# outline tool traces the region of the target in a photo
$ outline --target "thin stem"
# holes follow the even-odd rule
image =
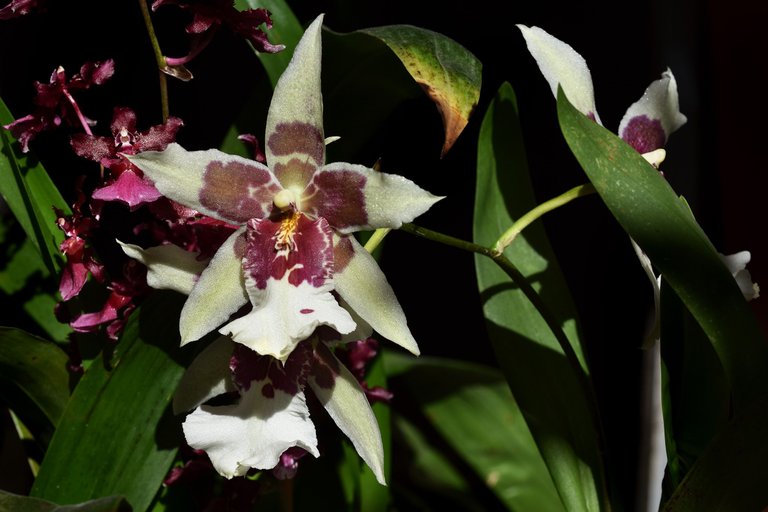
[[[71,105],[81,124],[85,132],[89,135],[93,135],[89,125],[86,119],[82,113],[77,103],[74,98],[69,91],[65,88],[63,88],[63,93],[68,100]]]
[[[590,182],[573,188],[560,195],[537,206],[518,219],[497,241],[494,246],[497,252],[503,252],[505,248],[511,244],[514,240],[526,227],[546,213],[566,204],[577,198],[597,193],[594,187]]]
[[[167,85],[167,81],[166,76],[163,70],[167,68],[167,63],[159,44],[152,22],[148,6],[146,0],[139,0],[139,3],[150,40],[158,67],[159,84],[161,101],[162,117],[163,122],[167,121],[169,114],[169,109]]]
[[[386,236],[391,230],[391,228],[379,228],[373,233],[366,243],[364,247],[368,253],[372,253],[379,245],[383,241]]]

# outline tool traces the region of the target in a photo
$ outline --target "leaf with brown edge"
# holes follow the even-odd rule
[[[479,60],[464,47],[444,35],[421,28],[407,25],[392,25],[361,30],[361,32],[376,38],[385,43],[400,60],[413,78],[425,91],[436,104],[443,120],[445,135],[441,156],[445,155],[452,146],[467,124],[470,116],[479,99],[482,66]]]

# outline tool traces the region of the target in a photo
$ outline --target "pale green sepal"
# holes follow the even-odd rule
[[[334,274],[334,283],[337,292],[355,312],[383,337],[397,344],[416,355],[420,353],[418,346],[407,325],[405,315],[394,293],[385,276],[374,259],[354,238],[350,236],[351,252],[346,266]]]
[[[227,392],[237,391],[232,379],[229,364],[234,348],[232,340],[225,336],[221,336],[214,341],[195,358],[186,371],[180,381],[173,398],[173,411],[175,415],[193,409],[213,398]]]
[[[323,109],[321,87],[321,71],[322,49],[321,30],[323,19],[322,13],[309,26],[295,48],[292,59],[276,84],[267,117],[265,139],[265,153],[267,164],[273,170],[276,165],[290,161],[291,155],[276,155],[271,148],[270,140],[278,124],[289,123],[305,123],[319,130],[319,144],[317,148],[323,155],[318,165],[324,163]],[[307,158],[302,154],[302,161]]]
[[[173,244],[164,245],[143,249],[137,245],[129,244],[116,240],[126,255],[144,264],[147,268],[147,284],[151,287],[157,289],[170,289],[186,295],[190,294],[199,276],[208,264],[207,260],[201,261],[197,259],[198,253],[187,251]]]
[[[202,151],[188,151],[176,143],[172,143],[163,151],[148,151],[126,157],[151,179],[158,191],[166,197],[206,215],[228,223],[243,223],[241,218],[229,218],[221,212],[204,206],[201,201],[201,192],[204,186],[204,175],[210,164],[216,163],[225,168],[229,163],[272,173],[264,165],[252,160],[213,149]],[[248,190],[229,190],[230,200],[250,199]],[[277,181],[272,177],[270,182],[263,185],[266,189],[270,186],[278,188]],[[242,197],[237,195],[242,192]]]
[[[539,27],[528,27],[517,24],[524,37],[529,51],[534,58],[542,74],[549,84],[553,94],[556,98],[558,84],[562,87],[570,102],[581,112],[586,115],[594,115],[594,119],[600,124],[599,117],[596,110],[592,78],[585,59],[568,44],[554,37]]]
[[[201,337],[217,328],[241,307],[248,302],[241,263],[241,257],[236,254],[236,244],[245,231],[244,227],[234,232],[222,245],[211,260],[207,268],[203,271],[183,307],[179,322],[182,346]]]
[[[372,470],[378,482],[382,485],[386,485],[384,474],[384,453],[380,430],[376,419],[366,396],[356,379],[337,358],[320,343],[316,349],[326,351],[326,357],[335,358],[339,372],[334,375],[334,383],[332,388],[324,387],[318,383],[313,374],[307,379],[314,393],[341,431],[348,436],[359,455]]]
[[[388,228],[397,229],[404,223],[410,222],[420,215],[424,213],[434,204],[444,198],[430,193],[403,176],[376,171],[362,165],[339,162],[326,165],[315,175],[316,179],[322,178],[324,173],[355,173],[365,178],[365,184],[363,188],[364,206],[366,217],[366,225],[334,225],[334,229],[341,233],[349,233],[361,230],[369,230],[381,228]],[[331,215],[325,216],[323,210],[325,205],[317,204],[318,215],[331,219]]]

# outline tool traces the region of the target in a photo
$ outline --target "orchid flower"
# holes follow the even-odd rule
[[[405,178],[349,163],[326,163],[320,83],[322,15],[310,25],[296,48],[292,59],[276,86],[268,114],[266,132],[266,165],[215,150],[189,152],[174,143],[162,152],[145,152],[129,157],[166,197],[216,219],[240,226],[219,249],[192,288],[180,316],[181,345],[197,340],[227,321],[218,331],[260,353],[285,361],[297,344],[311,335],[318,326],[328,326],[342,335],[351,334],[360,323],[418,355],[418,347],[409,330],[402,310],[379,266],[349,233],[385,227],[397,228],[417,217],[439,199]],[[227,323],[230,317],[250,301],[252,311]],[[336,299],[332,291],[359,317],[358,322]]]
[[[315,337],[299,344],[283,365],[270,356],[262,356],[242,345],[233,343],[228,337],[222,336],[209,345],[192,363],[182,379],[174,397],[174,412],[193,410],[184,421],[183,428],[188,444],[194,448],[206,450],[216,470],[227,478],[244,475],[250,468],[271,469],[277,466],[283,453],[298,447],[317,457],[319,453],[314,425],[310,418],[304,393],[307,385],[340,429],[349,437],[358,453],[369,466],[380,483],[385,485],[383,469],[383,447],[377,422],[364,391],[357,380],[324,343]],[[240,398],[232,405],[201,405],[213,398],[222,396],[236,391]]]

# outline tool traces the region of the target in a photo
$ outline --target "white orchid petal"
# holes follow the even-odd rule
[[[267,281],[267,288],[260,290],[247,283],[250,298],[254,305],[253,310],[244,316],[236,319],[221,328],[220,332],[260,354],[272,356],[284,362],[299,342],[308,338],[318,326],[327,325],[342,334],[351,333],[355,328],[355,324],[349,313],[338,304],[331,292],[333,286],[328,282],[319,288],[303,282],[297,286],[289,283],[287,277],[280,280],[271,279]]]
[[[323,372],[323,379],[314,373],[309,376],[308,382],[314,393],[341,431],[348,436],[359,455],[371,469],[380,484],[386,485],[384,474],[384,453],[379,426],[366,396],[356,379],[338,359],[320,343],[317,347],[319,356],[327,361],[327,372]]]
[[[759,298],[759,287],[757,283],[753,283],[750,272],[746,269],[746,265],[751,261],[751,253],[748,251],[741,251],[731,255],[727,255],[719,254],[722,260],[736,281],[745,299],[748,301]]]
[[[179,324],[182,345],[198,339],[215,329],[227,320],[231,315],[248,302],[241,263],[242,253],[238,246],[246,228],[241,228],[236,231],[223,243],[199,278],[182,309]]]
[[[177,387],[173,400],[173,410],[175,415],[190,410],[211,399],[227,392],[237,391],[232,379],[229,363],[234,348],[232,340],[222,335],[199,353],[187,369]]]
[[[685,124],[687,118],[679,111],[679,101],[676,81],[671,71],[667,69],[660,78],[649,85],[640,99],[629,107],[621,121],[618,132],[621,137],[641,153],[646,153],[664,146],[671,134]]]
[[[143,263],[147,268],[147,284],[151,287],[157,289],[171,289],[189,296],[199,276],[209,262],[197,260],[197,253],[187,251],[177,246],[170,244],[143,249],[137,245],[127,244],[116,240],[126,255]]]
[[[205,450],[217,472],[227,478],[244,475],[250,468],[271,469],[277,465],[281,454],[291,447],[298,446],[315,456],[319,456],[315,428],[310,418],[304,394],[291,395],[273,388],[271,397],[262,392],[262,382],[254,381],[249,390],[245,392],[238,404],[229,406],[201,406],[187,416],[183,424],[183,429],[187,442],[192,448]]]
[[[372,256],[350,235],[337,240],[335,249],[337,262],[337,266],[334,276],[334,283],[338,293],[354,311],[382,336],[397,344],[416,355],[420,354],[418,346],[407,325],[405,315],[394,293],[385,276]]]
[[[525,39],[528,49],[551,88],[553,95],[557,96],[558,85],[560,85],[569,101],[581,112],[588,116],[593,116],[596,121],[600,123],[595,104],[594,92],[591,74],[584,58],[569,45],[551,35],[538,27],[527,27],[523,25],[517,25]]]

